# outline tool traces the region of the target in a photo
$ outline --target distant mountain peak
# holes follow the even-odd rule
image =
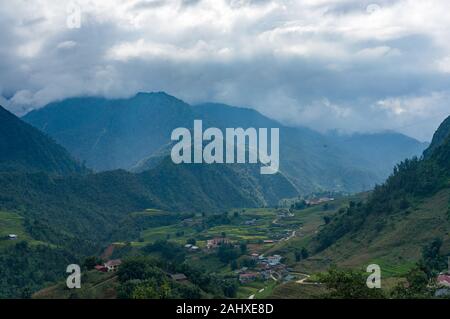
[[[221,103],[205,103],[192,106],[164,92],[141,92],[130,98],[118,99],[91,99],[69,100],[58,102],[61,107],[46,107],[26,115],[24,120],[53,137],[59,143],[67,148],[76,158],[86,161],[87,166],[99,171],[121,168],[126,169],[134,169],[144,163],[153,167],[161,149],[171,143],[170,137],[173,130],[180,127],[191,128],[195,119],[203,119],[204,127],[229,128],[280,128],[280,170],[285,173],[301,192],[308,193],[321,189],[351,191],[366,190],[376,183],[381,183],[392,171],[395,164],[406,158],[421,154],[425,146],[413,139],[382,134],[372,136],[362,135],[342,140],[325,135],[305,127],[287,127],[253,109],[226,105]]]
[[[186,104],[187,103],[178,98],[163,91],[159,91],[155,92],[139,92],[133,97],[136,98],[149,98],[164,99],[171,100],[179,102]]]
[[[141,91],[137,93],[136,96],[164,96],[174,98],[176,97],[170,95],[167,93],[163,91],[160,91],[150,92]]]

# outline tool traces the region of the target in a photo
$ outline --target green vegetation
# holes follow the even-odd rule
[[[15,245],[17,241],[21,241],[25,240],[30,242],[32,239],[26,231],[24,225],[24,218],[19,215],[14,213],[4,212],[0,212],[0,249],[8,246]],[[8,240],[8,235],[13,234],[18,236],[17,240]]]
[[[60,283],[43,289],[32,295],[32,299],[53,299],[57,298],[62,299],[117,299],[117,290],[119,286],[118,278],[116,273],[105,273],[92,270],[93,271],[85,271],[82,273],[81,282],[82,282],[81,289],[68,289],[65,281]]]
[[[14,160],[0,159],[0,186],[0,237],[12,233],[19,235],[18,241],[0,240],[0,298],[29,297],[38,289],[48,287],[33,296],[37,298],[227,298],[244,297],[264,298],[285,293],[293,296],[339,298],[413,298],[434,296],[431,284],[437,273],[443,270],[450,247],[449,229],[450,175],[450,137],[440,139],[425,159],[412,158],[398,165],[385,184],[376,187],[372,193],[306,203],[303,197],[287,200],[278,208],[273,208],[283,196],[294,198],[298,190],[282,173],[262,179],[257,166],[193,165],[175,165],[165,156],[149,170],[135,173],[119,170],[95,174],[88,172],[65,154],[64,150],[29,127],[14,123],[15,119],[5,115],[26,141],[18,141],[27,150],[39,153],[34,162],[20,152],[13,152]],[[382,290],[370,290],[364,285],[368,274],[358,271],[371,262],[382,266],[382,277],[388,279],[388,287]],[[49,286],[64,279],[66,266],[73,263],[83,264],[83,289],[70,291],[62,283]],[[100,255],[106,246],[114,247],[102,255],[105,259],[120,258],[124,261],[116,274],[103,274],[91,269],[101,262]],[[333,183],[345,183],[338,188],[353,189],[362,180],[327,171],[324,175]],[[286,168],[292,173],[297,162],[291,152],[286,155]],[[321,189],[324,182],[329,189],[336,187],[321,179],[309,186],[315,190]],[[342,154],[328,154],[327,161],[341,163]],[[207,240],[217,237],[225,241],[207,249]],[[137,98],[140,107],[145,108],[145,96]],[[271,268],[269,274],[259,270],[259,266]],[[288,137],[297,133],[287,129]],[[8,144],[0,139],[0,148]],[[329,268],[334,263],[343,268]],[[297,186],[306,187],[296,179]],[[104,163],[112,166],[124,163]],[[17,167],[9,166],[15,161]]]
[[[327,272],[319,275],[318,280],[326,286],[329,292],[321,297],[336,299],[377,299],[385,297],[380,289],[371,289],[366,286],[367,273],[360,272],[352,270],[343,270],[332,268]]]
[[[68,152],[62,147],[33,127],[19,119],[11,113],[0,106],[0,172],[18,171],[27,172],[35,172],[42,171],[55,174],[73,174],[78,173],[82,174],[88,171],[74,160]]]
[[[13,246],[2,248],[0,255],[0,298],[29,298],[33,292],[40,288],[44,285],[60,279],[64,276],[67,265],[78,262],[76,258],[65,250],[57,249],[42,245],[36,245],[32,246],[25,242],[21,242]]]
[[[276,286],[268,297],[275,299],[314,299],[323,298],[323,295],[328,291],[324,285],[313,284],[309,285],[300,285],[295,282],[291,282]]]
[[[357,262],[359,257],[359,263],[373,259],[382,260],[386,263],[400,265],[409,265],[420,257],[420,247],[438,237],[442,238],[444,248],[448,252],[448,248],[450,223],[447,217],[448,204],[450,197],[449,181],[450,177],[450,141],[447,137],[447,142],[438,147],[423,160],[415,159],[404,161],[396,167],[393,174],[383,185],[376,187],[366,202],[352,202],[347,208],[342,210],[320,231],[311,247],[322,256],[341,256],[336,259],[347,259],[347,263]]]

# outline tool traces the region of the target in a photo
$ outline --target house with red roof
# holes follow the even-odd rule
[[[243,273],[239,275],[239,281],[242,283],[247,283],[256,280],[259,276],[259,274],[257,273]]]
[[[440,286],[450,287],[450,276],[449,274],[445,274],[441,273],[437,278],[437,284]]]
[[[114,259],[116,260],[111,260],[105,263],[104,265],[107,269],[108,272],[112,272],[117,271],[119,267],[122,263],[123,262],[119,259]]]

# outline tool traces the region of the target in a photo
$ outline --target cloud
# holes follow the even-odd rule
[[[396,129],[421,139],[429,139],[440,121],[447,115],[450,98],[450,42],[450,22],[443,13],[450,11],[450,2],[443,0],[418,1],[414,0],[377,1],[343,0],[141,0],[118,1],[76,0],[81,12],[81,28],[68,28],[68,3],[54,0],[16,1],[0,4],[0,85],[3,95],[9,98],[9,108],[19,114],[53,101],[79,95],[99,95],[107,97],[126,97],[141,91],[166,91],[191,103],[214,101],[252,107],[290,125],[305,125],[319,130],[338,129],[353,131]]]

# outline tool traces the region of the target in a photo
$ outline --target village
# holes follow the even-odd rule
[[[294,271],[282,262],[283,257],[277,254],[265,256],[266,255],[254,252],[242,257],[244,257],[251,261],[248,265],[235,270],[233,272],[241,284],[246,284],[257,280],[264,281],[271,280],[283,282],[293,281],[297,277],[292,272]],[[185,247],[188,251],[195,252],[202,251],[203,253],[210,254],[218,249],[222,246],[233,246],[238,248],[237,243],[225,237],[217,237],[208,240],[205,248],[202,250],[197,246],[186,244]],[[265,240],[262,244],[272,244],[276,242],[276,240]]]
[[[202,214],[193,215],[167,226],[153,227],[143,232],[144,242],[136,242],[131,245],[138,247],[160,240],[165,240],[178,244],[185,253],[186,260],[200,265],[207,270],[236,280],[239,284],[240,298],[260,298],[264,291],[270,292],[276,287],[284,284],[293,283],[304,285],[312,285],[317,284],[311,280],[309,275],[302,272],[296,267],[297,253],[303,253],[299,248],[295,254],[289,250],[279,249],[292,240],[299,242],[306,236],[313,234],[317,228],[304,227],[313,224],[319,226],[324,222],[329,213],[328,207],[336,206],[334,197],[317,197],[301,201],[300,205],[306,205],[308,209],[296,209],[288,206],[275,209],[250,209],[229,212],[225,215],[206,216]],[[432,284],[436,289],[436,295],[450,294],[450,275],[446,273],[440,273]],[[94,267],[99,272],[115,272],[120,268],[122,261],[118,259],[112,259]],[[190,278],[186,273],[169,272],[165,275],[172,280],[181,283],[190,283]],[[233,250],[239,254],[226,261],[220,260],[220,253],[224,250]],[[148,214],[161,214],[156,211],[149,211]],[[208,227],[204,227],[206,221],[210,223]],[[299,259],[307,258],[307,253]]]

